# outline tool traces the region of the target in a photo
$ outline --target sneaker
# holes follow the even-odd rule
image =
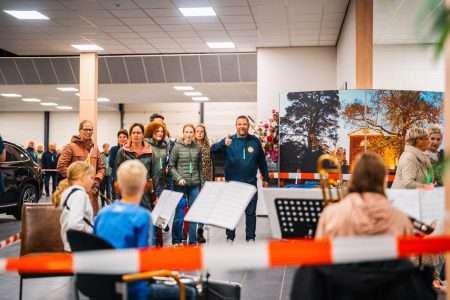
[[[226,241],[226,243],[232,245],[234,242],[234,240],[229,238],[227,238]]]
[[[206,241],[206,240],[203,234],[204,232],[203,228],[198,228],[197,233],[197,242],[200,243],[205,243]]]
[[[250,242],[255,243],[255,239],[247,239],[246,242]]]

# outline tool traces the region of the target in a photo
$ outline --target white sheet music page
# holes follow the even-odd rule
[[[161,194],[155,207],[151,213],[152,215],[152,221],[154,225],[158,227],[163,228],[167,226],[172,216],[173,215],[178,204],[183,195],[182,193],[172,191],[168,190],[164,190]]]
[[[199,195],[190,209],[184,220],[188,221],[209,224],[229,229],[235,229],[239,221],[239,220],[256,191],[256,187],[248,184],[237,182],[206,182]]]
[[[388,199],[392,201],[393,205],[403,212],[409,216],[413,217],[420,220],[421,213],[420,208],[420,194],[419,196],[420,191],[416,189],[388,189],[387,191]]]
[[[434,188],[431,190],[427,190],[422,193],[422,197],[420,202],[421,220],[426,223],[430,224],[434,221],[440,220],[444,217],[445,211],[445,205],[444,190],[443,186],[438,188]]]

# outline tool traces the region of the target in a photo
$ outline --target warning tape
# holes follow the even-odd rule
[[[4,240],[0,241],[0,249],[8,247],[12,245],[21,240],[20,236],[20,232],[11,236]]]
[[[69,253],[62,253],[0,259],[0,272],[90,273],[95,274],[123,274],[165,269],[183,271],[198,271],[206,269],[236,270],[269,268],[289,266],[351,263],[401,258],[417,255],[442,253],[450,250],[450,236],[436,236],[427,238],[382,236],[370,236],[368,237],[352,237],[317,240],[279,240],[231,245],[214,245],[136,249],[104,250]]]

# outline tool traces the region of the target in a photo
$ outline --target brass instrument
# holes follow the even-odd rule
[[[324,207],[331,203],[340,201],[342,198],[342,184],[343,184],[341,168],[340,164],[336,157],[329,154],[324,154],[319,157],[317,167],[320,177],[320,184],[324,201]],[[330,173],[335,173],[339,177],[335,180],[329,176]],[[333,192],[333,187],[336,192],[336,197],[334,197]]]
[[[339,162],[336,157],[329,154],[324,154],[320,156],[317,164],[317,168],[320,176],[320,185],[324,201],[324,207],[331,203],[339,202],[342,198],[343,194],[342,190],[343,186],[341,167]],[[415,230],[425,235],[431,234],[434,230],[434,227],[414,218],[415,217],[408,216]],[[337,179],[330,178],[329,173],[337,174]],[[333,190],[335,190],[335,195],[333,195]]]

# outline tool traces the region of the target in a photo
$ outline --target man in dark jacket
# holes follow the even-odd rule
[[[263,178],[263,186],[267,187],[269,178],[267,165],[264,151],[260,142],[256,136],[249,134],[249,119],[245,116],[239,116],[236,120],[236,134],[232,136],[228,136],[212,146],[211,153],[223,152],[225,157],[225,181],[237,181],[257,186],[257,174],[258,168]],[[246,208],[246,241],[255,241],[256,222],[257,192]],[[226,229],[227,241],[234,241],[235,235],[235,230],[230,230]]]
[[[47,196],[51,195],[49,191],[49,182],[51,177],[52,183],[52,193],[56,191],[58,180],[58,173],[56,169],[58,161],[58,155],[56,151],[56,144],[50,144],[48,150],[43,154],[42,159],[42,168],[45,170],[44,175],[44,182],[45,192]],[[46,171],[48,170],[55,170],[53,171]]]
[[[26,150],[27,152],[31,157],[34,162],[36,162],[38,161],[37,156],[37,154],[35,150],[35,145],[34,141],[29,141]]]
[[[128,136],[128,132],[126,129],[122,129],[118,131],[117,136],[117,145],[113,146],[109,151],[109,155],[108,162],[110,169],[111,167],[111,173],[113,179],[116,173],[116,157],[119,150],[123,145],[127,143],[129,135]],[[113,200],[117,200],[119,196],[116,194],[115,189],[114,180],[112,183],[112,194]]]

